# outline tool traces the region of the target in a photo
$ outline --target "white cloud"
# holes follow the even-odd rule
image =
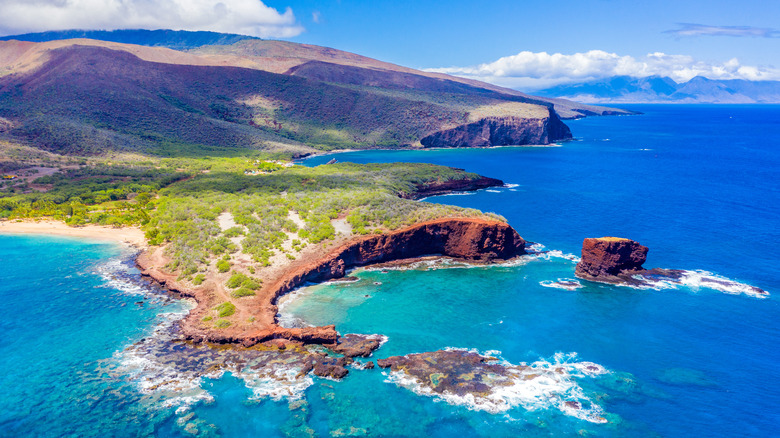
[[[560,84],[586,81],[614,76],[644,77],[657,75],[669,77],[678,82],[685,82],[696,76],[702,76],[714,79],[780,80],[780,70],[770,67],[742,66],[736,58],[720,63],[700,61],[688,55],[671,55],[658,52],[648,54],[640,58],[597,50],[592,50],[587,52],[568,55],[556,53],[522,51],[516,55],[504,57],[490,63],[467,67],[432,68],[426,70],[474,79],[514,88],[537,89]]]
[[[293,37],[304,31],[297,22],[290,7],[282,13],[258,0],[0,0],[0,31],[5,34],[13,34],[51,30],[80,29],[88,30],[145,29],[202,30],[242,34],[261,37]]]

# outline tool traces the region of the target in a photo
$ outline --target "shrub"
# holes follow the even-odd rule
[[[219,272],[222,273],[227,272],[229,271],[231,267],[229,262],[225,260],[221,260],[217,262],[216,266]]]
[[[258,280],[252,278],[242,273],[234,272],[225,285],[229,288],[234,289],[239,287],[244,288],[251,290],[255,290],[260,288],[261,284]]]
[[[214,323],[214,327],[218,329],[225,328],[229,327],[231,324],[231,322],[227,320],[223,319],[219,319]]]
[[[239,287],[244,281],[249,279],[249,277],[242,273],[234,272],[231,276],[226,283],[226,286],[231,289]]]
[[[193,284],[197,286],[201,285],[205,280],[206,279],[205,275],[201,273],[201,274],[196,275],[192,281]]]
[[[229,302],[224,302],[214,307],[214,309],[217,313],[218,317],[222,318],[230,316],[234,314],[236,309],[235,305]]]
[[[240,236],[244,235],[244,231],[242,227],[237,226],[226,229],[223,233],[223,235],[228,238],[231,238]]]
[[[256,295],[255,291],[246,287],[240,287],[240,288],[232,292],[231,295],[232,296],[236,298],[239,298],[248,296],[252,296]]]

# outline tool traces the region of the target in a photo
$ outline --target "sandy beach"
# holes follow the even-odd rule
[[[29,220],[25,221],[0,221],[0,234],[10,233],[17,234],[45,234],[84,238],[111,241],[125,244],[140,248],[145,248],[147,246],[143,231],[137,227],[126,227],[118,228],[94,225],[89,225],[77,227],[71,227],[62,222],[49,220],[42,220],[36,221]]]

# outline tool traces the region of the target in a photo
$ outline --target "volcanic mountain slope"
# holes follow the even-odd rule
[[[0,41],[52,42],[58,40],[68,40],[77,38],[153,47],[162,47],[178,50],[188,50],[204,56],[195,65],[211,62],[215,65],[231,65],[259,69],[283,74],[292,68],[311,61],[353,66],[392,73],[397,72],[461,83],[477,88],[486,89],[509,95],[533,99],[552,104],[560,117],[564,119],[577,118],[590,115],[629,114],[624,110],[578,103],[558,98],[531,96],[516,90],[501,87],[479,81],[412,69],[348,52],[326,47],[282,41],[267,40],[241,35],[196,31],[125,29],[110,31],[64,30],[0,37]]]
[[[512,144],[544,144],[571,137],[550,103],[523,95],[501,93],[486,85],[482,88],[457,80],[398,67],[345,52],[291,43],[245,40],[230,46],[208,46],[188,52],[92,40],[67,40],[38,43],[12,41],[0,42],[0,138],[59,153],[85,155],[122,151],[171,155],[248,148],[294,155],[343,148],[423,146],[490,146]],[[311,60],[314,56],[338,62]]]
[[[363,74],[371,74],[375,78],[384,74],[383,83],[399,81],[397,73],[415,76],[419,82],[421,77],[438,80],[425,82],[440,90],[446,86],[450,92],[469,89],[469,93],[483,93],[488,90],[502,95],[525,99],[539,103],[552,104],[560,117],[564,119],[578,118],[593,115],[633,114],[625,110],[584,104],[557,98],[533,96],[514,90],[474,80],[437,73],[417,70],[347,52],[325,47],[281,41],[252,39],[239,41],[231,45],[208,45],[195,48],[190,52],[214,56],[234,55],[246,60],[252,59],[257,63],[254,67],[281,73],[308,75],[316,74],[310,64],[303,69],[297,67],[313,61],[332,72],[334,68],[323,64],[345,65],[372,70]],[[344,79],[331,76],[335,82],[342,83]]]

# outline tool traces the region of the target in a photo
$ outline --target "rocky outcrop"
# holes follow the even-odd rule
[[[340,379],[344,377],[348,374],[347,365],[352,364],[353,360],[347,357],[339,357],[341,358],[329,357],[324,354],[314,354],[309,356],[308,361],[304,366],[301,372],[302,375],[311,372],[315,375],[321,377],[325,377],[333,379]]]
[[[455,192],[473,191],[491,187],[500,187],[504,185],[503,181],[498,179],[480,176],[479,178],[470,180],[468,179],[460,179],[445,181],[441,181],[419,184],[415,188],[414,192],[410,193],[404,192],[399,192],[398,196],[405,199],[420,199],[431,196],[435,196]]]
[[[586,238],[583,242],[581,261],[576,265],[575,276],[588,280],[615,283],[623,282],[627,278],[643,270],[642,264],[646,261],[648,248],[635,241],[629,239],[613,237],[604,237],[600,238]]]
[[[525,253],[525,242],[512,227],[502,222],[468,218],[448,218],[421,223],[404,229],[385,234],[371,236],[352,241],[332,251],[320,260],[299,269],[280,280],[273,288],[276,292],[277,297],[307,282],[320,282],[334,278],[343,277],[347,269],[355,267],[429,255],[442,255],[472,261],[491,261],[497,259],[506,260]]]
[[[542,118],[498,117],[490,117],[482,119],[476,122],[462,125],[455,128],[434,133],[422,139],[421,144],[427,148],[470,147],[483,147],[517,145],[545,145],[558,141],[572,138],[570,130],[560,119],[554,111],[550,108],[548,117]]]
[[[447,218],[422,223],[390,233],[370,236],[346,243],[315,262],[297,269],[284,277],[272,286],[273,293],[272,304],[284,294],[308,282],[320,282],[344,276],[347,269],[396,260],[409,259],[427,255],[443,255],[465,260],[486,262],[498,259],[505,260],[525,253],[525,242],[511,226],[502,222],[468,218]]]
[[[383,336],[373,335],[346,334],[340,337],[337,343],[331,344],[324,344],[324,346],[334,352],[350,358],[359,357],[368,357],[376,350],[380,347],[384,338]]]

